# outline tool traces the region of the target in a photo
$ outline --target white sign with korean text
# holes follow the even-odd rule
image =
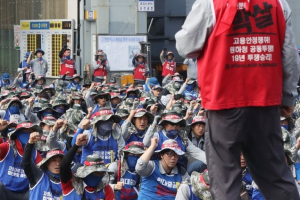
[[[138,11],[150,12],[154,12],[155,10],[154,4],[154,0],[139,0],[138,7]]]

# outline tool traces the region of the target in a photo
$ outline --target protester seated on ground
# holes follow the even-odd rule
[[[34,125],[29,121],[21,121],[17,126],[15,130],[9,133],[9,141],[4,143],[0,144],[0,197],[1,200],[29,200],[29,182],[21,165],[24,149],[29,139],[30,133],[35,132],[42,134],[42,129],[38,125]],[[39,153],[34,148],[31,158],[35,164],[38,164],[42,159]]]
[[[211,194],[209,190],[210,186],[210,182],[207,169],[202,173],[196,172],[194,171],[191,175],[190,180],[182,182],[181,183],[179,188],[177,192],[175,200],[210,200],[212,199]]]
[[[113,172],[107,169],[104,164],[104,160],[97,154],[94,154],[86,156],[82,166],[77,168],[78,169],[73,168],[74,173],[72,173],[71,166],[72,161],[79,147],[84,146],[88,141],[88,137],[84,134],[80,134],[76,137],[76,141],[75,143],[66,154],[63,159],[60,166],[60,172],[61,182],[63,193],[63,200],[75,200],[88,199],[95,200],[99,199],[108,200],[114,200],[115,196],[111,187],[107,183],[102,181],[103,177],[107,175],[113,174]]]
[[[120,157],[119,161],[114,162],[109,165],[108,169],[114,172],[114,174],[111,178],[111,187],[115,190],[116,199],[125,200],[129,199],[132,200],[136,200],[138,197],[138,193],[140,181],[141,177],[136,173],[135,168],[137,161],[140,157],[145,151],[144,148],[144,144],[141,142],[131,142],[122,149],[120,153]]]
[[[135,110],[131,110],[130,113],[129,117],[126,119],[122,125],[121,129],[122,131],[122,135],[125,141],[125,144],[128,144],[133,141],[137,141],[142,142],[145,135],[147,131],[149,124],[152,124],[154,117],[151,113],[147,112],[147,110],[146,110],[142,108]]]
[[[0,86],[0,90],[1,92],[2,88],[11,84],[10,77],[11,76],[7,73],[3,73],[2,77],[1,75]]]
[[[28,142],[25,147],[24,152],[23,158],[21,163],[25,173],[29,181],[30,191],[29,200],[46,199],[57,199],[61,198],[62,194],[62,189],[60,181],[60,164],[62,159],[64,155],[63,151],[59,149],[53,149],[47,152],[45,158],[37,165],[33,162],[31,158],[34,150],[35,145],[41,138],[40,132],[31,132]]]
[[[178,162],[181,166],[187,169],[187,157],[192,157],[198,161],[200,165],[196,168],[200,171],[197,172],[202,172],[206,167],[206,157],[205,152],[193,145],[193,144],[188,138],[182,129],[186,126],[186,122],[178,112],[171,110],[166,113],[162,116],[162,120],[159,121],[158,125],[162,126],[162,130],[154,133],[148,131],[144,137],[143,143],[147,148],[150,144],[151,138],[155,137],[158,138],[158,146],[156,150],[160,150],[160,148],[164,141],[169,139],[176,140],[182,151],[186,153],[186,156],[181,157]],[[191,170],[189,173],[191,174]]]
[[[118,116],[113,114],[110,108],[102,108],[94,114],[92,120],[84,119],[81,125],[81,128],[78,129],[72,140],[72,144],[74,144],[78,135],[82,133],[87,134],[88,139],[83,146],[82,151],[81,163],[83,164],[86,157],[91,154],[99,154],[103,159],[105,164],[111,163],[118,159],[118,152],[125,146],[125,142],[121,134],[120,128],[118,124],[122,119]]]
[[[182,181],[186,181],[190,178],[185,169],[181,167],[178,163],[179,157],[185,155],[178,143],[174,140],[165,140],[160,147],[159,150],[155,151],[159,143],[159,139],[155,137],[151,139],[151,144],[149,147],[137,161],[136,170],[138,174],[142,176],[141,188],[137,199],[175,199],[176,194],[179,186]],[[157,160],[150,160],[153,153],[157,153]]]

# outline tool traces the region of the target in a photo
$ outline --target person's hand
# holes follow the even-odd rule
[[[151,106],[150,109],[150,113],[152,114],[156,113],[158,108],[157,104],[155,104]]]
[[[89,107],[88,109],[88,113],[92,113],[93,109],[93,107]]]
[[[84,119],[81,126],[81,129],[85,130],[86,129],[90,126],[90,120],[88,119]]]
[[[31,72],[30,75],[33,75],[34,73],[35,72]]]
[[[68,70],[65,74],[67,75],[71,73],[69,72]]]
[[[163,51],[166,51],[168,49],[165,47],[164,46]]]
[[[55,125],[53,127],[53,131],[56,132],[58,132],[56,131],[64,125],[64,120],[60,119],[58,119],[55,123]]]
[[[104,77],[103,77],[105,81],[107,78],[105,75]]]
[[[75,145],[76,144],[78,146],[86,145],[87,141],[88,138],[86,134],[79,134],[76,139]]]
[[[33,144],[38,141],[40,140],[40,134],[37,132],[32,132],[30,135],[28,143]]]
[[[124,183],[122,182],[116,182],[118,183],[114,185],[114,190],[116,191],[121,190],[124,185]]]
[[[294,107],[292,106],[280,106],[281,112],[281,116],[284,117],[290,117],[292,114],[294,110]]]
[[[135,52],[134,57],[137,57],[138,54],[136,53]]]
[[[153,137],[152,139],[151,137],[151,144],[149,148],[151,148],[156,149],[156,148],[158,145],[158,138],[157,137]]]
[[[187,84],[189,82],[190,78],[186,78],[185,84],[186,83]]]
[[[193,109],[195,107],[196,103],[197,102],[193,100],[193,101],[190,102],[190,107]]]
[[[34,103],[34,97],[30,97],[28,100],[28,103],[30,107],[32,107]]]
[[[138,107],[140,102],[139,101],[136,97],[133,103],[132,109],[136,110]]]
[[[157,125],[161,119],[161,116],[157,115],[154,117],[153,124],[156,125]]]
[[[31,51],[30,53],[31,55],[34,54],[34,51]]]
[[[204,116],[205,112],[204,110],[199,110],[198,114],[196,115],[199,116]]]
[[[4,130],[8,125],[8,121],[6,120],[0,120],[0,131]]]
[[[296,149],[299,149],[300,147],[300,137],[298,137],[296,143],[296,147],[295,145]]]
[[[21,71],[19,74],[18,72],[17,78],[18,78],[22,75]]]
[[[5,99],[0,102],[1,106],[2,106],[9,102],[9,99]]]
[[[90,90],[94,88],[95,84],[95,82],[92,82],[90,88]]]
[[[187,111],[186,114],[187,115],[183,118],[186,120],[192,118],[194,113],[191,111]]]
[[[27,70],[28,70],[28,67],[25,67],[22,69]]]

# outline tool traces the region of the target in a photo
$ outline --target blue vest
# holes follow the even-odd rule
[[[100,111],[98,110],[102,107],[98,104],[96,104],[92,112],[91,117],[93,115],[98,111]]]
[[[138,187],[140,183],[140,177],[137,173],[133,172],[130,172],[128,169],[125,174],[120,178],[120,182],[123,182],[124,184],[124,185],[121,190],[120,190],[116,192],[115,193],[116,200],[125,200],[129,199],[132,200],[136,200],[138,196],[135,190],[134,191],[134,186],[138,191]]]
[[[156,149],[154,150],[160,150],[162,145],[165,140],[169,140],[171,138],[169,138],[161,131],[158,132],[159,136],[158,145]],[[178,144],[181,148],[182,151],[185,152],[186,152],[186,148],[182,141],[182,140],[179,135],[178,135],[175,140],[176,140]],[[181,166],[185,166],[186,162],[185,157],[181,156],[180,155],[178,162],[179,165]]]
[[[150,91],[150,89],[149,84],[144,84],[144,90],[149,93]]]
[[[191,185],[189,185],[190,192],[190,196],[189,200],[203,200],[199,198],[193,193]]]
[[[71,82],[67,87],[67,89],[70,89],[74,87],[78,90],[81,90],[81,85],[77,84],[75,86],[75,84]]]
[[[62,189],[61,184],[60,182],[56,183],[52,182],[46,173],[45,171],[39,182],[32,188],[30,188],[30,194],[29,198],[30,200],[45,199],[58,200],[62,195]]]
[[[190,96],[192,99],[192,100],[196,100],[198,97],[198,93],[197,93],[194,91],[188,91],[186,89],[183,93],[183,96],[186,97]]]
[[[247,174],[246,172],[245,176],[243,176],[242,181],[246,183],[246,188],[247,192],[251,198],[252,196],[253,191],[252,182],[253,180],[249,172],[247,170]]]
[[[29,182],[22,167],[21,166],[22,157],[18,152],[16,157],[14,157],[12,148],[9,144],[9,149],[7,154],[4,159],[0,162],[0,182],[2,182],[8,190],[16,192],[24,192],[28,190],[29,188]],[[36,159],[37,151],[35,150],[32,156],[32,159],[34,163]]]
[[[20,85],[21,88],[25,88],[25,86],[30,82],[27,81],[25,82],[21,82]]]
[[[159,160],[154,160],[155,166],[153,173],[147,177],[142,177],[142,179],[141,188],[139,193],[138,200],[144,200],[148,199],[155,200],[174,200],[177,192],[177,185],[178,187],[182,180],[180,173],[173,175],[162,174],[159,170]]]
[[[63,196],[63,200],[82,200],[84,195],[86,200],[103,200],[105,199],[105,195],[103,189],[98,192],[92,192],[92,193],[86,190],[85,188],[84,193],[83,195],[78,195],[75,190],[74,188],[71,192]]]
[[[109,139],[105,140],[103,140],[98,137],[97,142],[94,141],[94,137],[95,136],[91,135],[90,139],[87,145],[82,148],[82,152],[81,163],[83,164],[87,156],[93,154],[97,154],[103,159],[105,164],[107,164],[113,162],[117,159],[118,149],[118,144],[116,140],[110,135]],[[112,155],[112,159],[111,157]]]
[[[10,81],[9,79],[7,83],[5,83],[1,78],[0,83],[0,87],[4,87],[5,86],[10,85]]]
[[[131,134],[127,141],[125,142],[125,146],[131,142],[136,141],[143,142],[144,134],[143,137],[138,137],[137,134]]]

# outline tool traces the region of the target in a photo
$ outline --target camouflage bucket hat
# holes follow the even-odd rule
[[[162,145],[160,150],[156,150],[155,153],[159,153],[165,150],[171,150],[175,152],[176,154],[180,156],[185,154],[185,152],[181,150],[181,148],[178,144],[176,140],[168,139],[169,140],[165,140]]]
[[[52,115],[58,114],[58,112],[57,111],[53,109],[52,105],[50,103],[46,103],[41,105],[43,107],[37,112],[37,116],[40,120],[41,118],[41,116],[42,112],[46,110],[47,109],[49,109],[53,112]]]
[[[114,115],[114,114],[111,110],[110,108],[100,108],[98,112],[97,112],[92,116],[92,120],[91,124],[94,125],[98,122],[101,121],[108,121],[106,120],[112,119],[115,123],[119,123],[121,121],[121,117],[117,116],[119,115]]]
[[[43,98],[41,99],[40,99],[36,102],[34,103],[32,108],[32,112],[36,113],[42,109],[43,105],[48,103],[48,100]]]
[[[33,132],[39,132],[41,136],[42,132],[43,132],[41,127],[37,125],[34,125],[31,121],[27,120],[25,121],[23,121],[18,124],[15,130],[9,133],[8,135],[10,139],[10,140],[14,140],[15,139],[17,134],[22,130],[33,129]]]
[[[12,131],[15,130],[18,124],[17,122],[9,122],[9,124],[5,127],[6,128],[1,131],[1,136],[4,136],[2,137],[7,138],[8,134]]]
[[[135,97],[138,98],[139,98],[140,93],[139,89],[132,88],[128,88],[130,89],[127,89],[125,98],[127,99],[129,96],[128,97],[129,93],[134,92],[135,93]]]
[[[135,154],[143,154],[145,152],[145,148],[143,143],[141,142],[133,141],[135,142],[132,142],[128,144],[123,148],[125,149],[122,149],[122,152],[125,152]]]
[[[64,154],[62,150],[58,149],[53,149],[51,150],[47,153],[45,158],[43,158],[43,160],[37,164],[37,168],[38,167],[41,169],[45,170],[46,168],[45,163],[46,165],[47,161],[53,157],[60,156],[62,159],[64,156]]]
[[[195,116],[192,121],[191,125],[198,123],[206,124],[206,117],[202,116]]]
[[[41,92],[45,92],[51,96],[54,96],[56,92],[54,88],[49,88],[51,87],[48,86],[44,87],[41,91]]]
[[[90,95],[93,96],[98,94],[98,92],[96,88],[94,88],[90,90]]]
[[[117,115],[122,118],[128,116],[129,116],[130,113],[129,113],[127,109],[125,109],[119,108],[116,113],[116,115]]]
[[[79,76],[81,75],[75,74],[74,74],[72,78],[69,80],[74,80],[75,78],[79,78],[80,80],[81,82],[83,78]]]
[[[34,82],[36,84],[39,80],[43,80],[44,81],[43,85],[46,84],[46,80],[44,76],[42,75],[38,75],[40,76],[37,76]]]
[[[175,124],[179,124],[181,127],[185,127],[186,125],[186,121],[182,118],[178,112],[174,111],[172,111],[172,110],[168,112],[163,115],[162,120],[158,124],[163,126],[166,122],[170,122]]]
[[[195,172],[197,171],[192,172],[190,180],[191,180],[192,190],[192,191],[195,195],[201,199],[206,200],[212,200],[211,194],[209,190],[209,185],[210,183],[209,179],[208,172],[206,169],[203,173]]]
[[[109,174],[113,174],[114,172],[109,170],[104,164],[104,160],[97,154],[92,154],[94,155],[88,155],[85,160],[84,162],[84,166],[79,167],[76,171],[75,176],[80,178],[84,178],[90,174],[94,172],[106,172]]]
[[[147,100],[146,99],[145,105],[144,103],[143,107],[148,110],[152,107],[151,106],[156,104],[157,108],[157,112],[158,112],[164,109],[162,105],[158,103],[153,99],[152,98]]]
[[[84,100],[84,99],[81,93],[77,92],[74,92],[72,96],[72,100],[76,100],[74,99],[79,100]]]
[[[197,80],[192,78],[188,81],[187,85],[188,84],[192,84],[196,83]]]
[[[35,87],[33,89],[34,93],[39,93],[43,90],[43,86],[41,85],[35,85]]]
[[[148,124],[152,124],[152,123],[154,119],[154,116],[150,113],[146,111],[148,110],[141,108],[139,110],[138,108],[135,112],[135,114],[133,118],[137,118],[142,117],[145,115],[147,116],[148,120]]]
[[[119,91],[114,90],[110,92],[111,99],[115,98],[119,98],[122,99],[121,95],[120,95]]]
[[[7,103],[4,107],[6,110],[9,106],[10,107],[11,104],[14,103],[18,103],[20,107],[21,110],[23,107],[24,107],[22,103],[21,102],[18,97],[14,97],[10,99],[9,103]]]
[[[46,125],[53,126],[54,126],[57,120],[56,118],[51,115],[46,115],[40,123],[39,125],[42,127],[42,126],[46,124]]]
[[[97,103],[97,99],[101,97],[104,97],[108,102],[111,98],[111,97],[109,93],[102,91],[100,91],[94,96],[93,100],[96,104]]]
[[[68,127],[72,130],[74,131],[78,129],[78,126],[80,122],[81,122],[85,115],[84,114],[84,113],[78,110],[73,110],[67,120],[68,122]]]
[[[66,107],[68,109],[69,108],[69,104],[68,104],[66,99],[61,97],[57,97],[54,101],[52,107],[53,105],[54,110],[56,106],[62,105]]]
[[[28,91],[22,91],[21,95],[20,93],[20,98],[27,98],[31,97],[31,93]]]

